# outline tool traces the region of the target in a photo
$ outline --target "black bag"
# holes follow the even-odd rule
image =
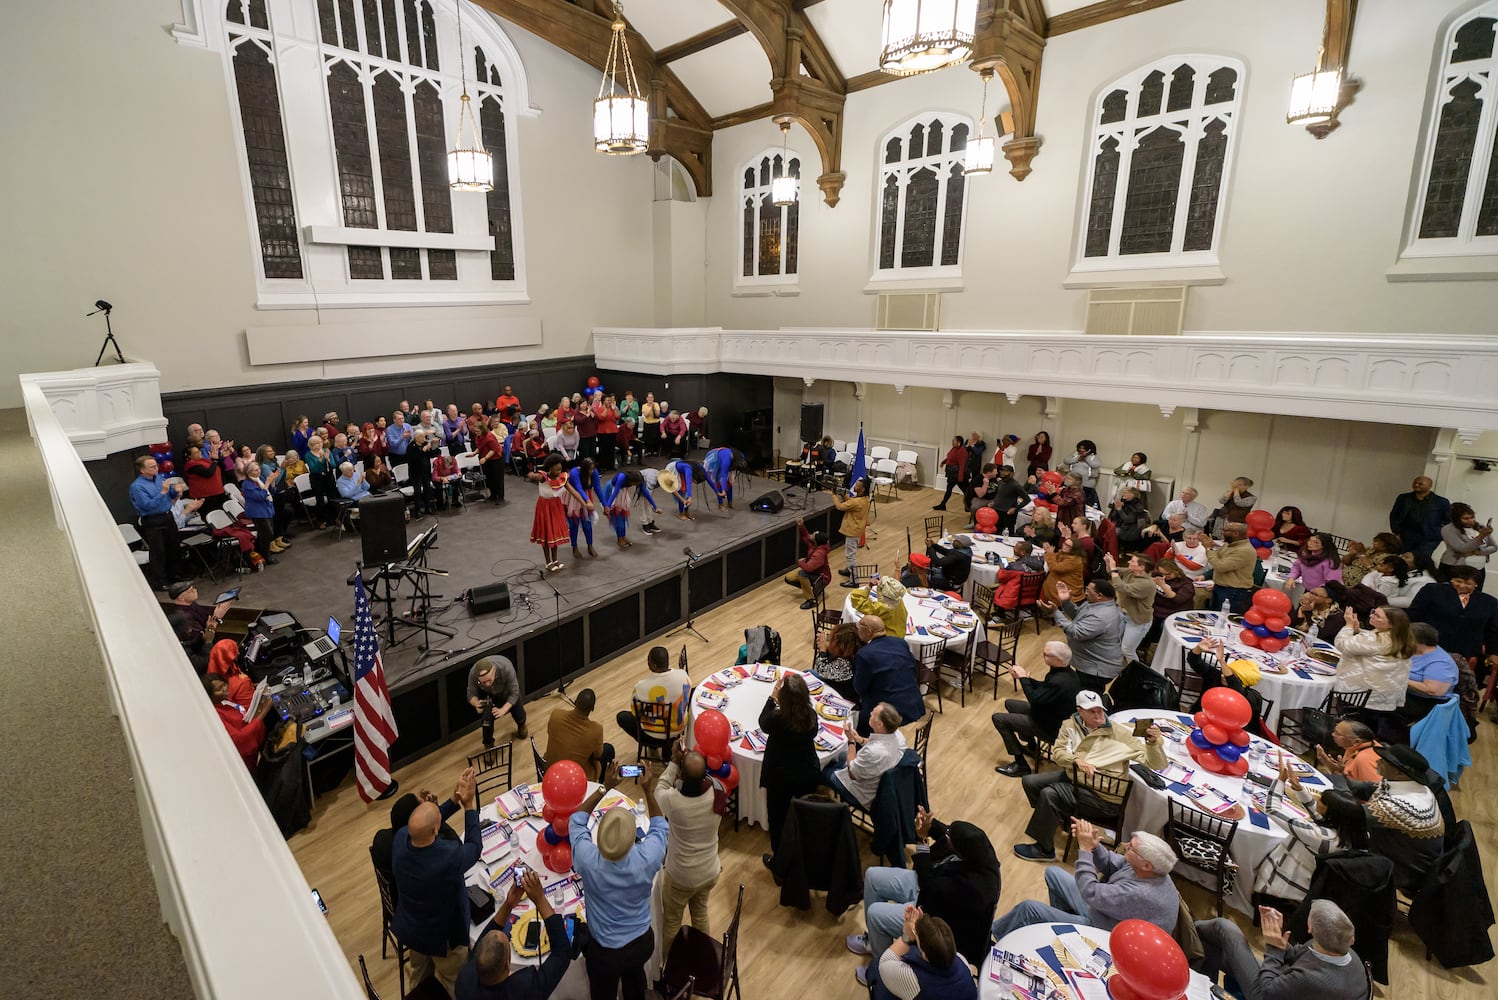
[[[1136,659],[1130,661],[1112,682],[1108,690],[1115,711],[1130,709],[1179,710],[1179,692],[1173,682]]]
[[[1304,738],[1311,746],[1319,746],[1335,754],[1337,750],[1333,737],[1333,731],[1340,718],[1317,707],[1308,707],[1303,710],[1301,720],[1301,731]]]

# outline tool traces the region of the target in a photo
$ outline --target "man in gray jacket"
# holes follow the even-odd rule
[[[1083,688],[1101,693],[1108,683],[1121,672],[1123,664],[1122,642],[1125,624],[1123,615],[1115,600],[1115,590],[1110,580],[1100,579],[1087,584],[1083,604],[1079,607],[1072,602],[1070,589],[1063,583],[1057,585],[1058,606],[1039,601],[1041,607],[1053,612],[1055,622],[1065,633],[1072,652],[1072,666],[1080,676]]]
[[[509,715],[516,721],[516,739],[527,739],[526,713],[522,703],[522,695],[513,664],[504,656],[493,656],[479,659],[471,666],[466,692],[468,702],[482,718],[483,745],[487,748],[493,745],[493,727],[495,721]]]
[[[1351,948],[1355,932],[1352,922],[1337,905],[1328,900],[1314,900],[1311,905],[1308,922],[1312,940],[1308,945],[1290,945],[1280,912],[1269,907],[1259,907],[1265,950],[1262,966],[1255,958],[1240,928],[1223,918],[1195,922],[1205,953],[1202,970],[1215,987],[1220,970],[1230,973],[1250,1000],[1368,1000],[1371,986],[1362,961]]]

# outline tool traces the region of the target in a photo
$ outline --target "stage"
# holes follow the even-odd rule
[[[456,633],[450,637],[398,625],[393,647],[383,622],[379,627],[383,662],[401,735],[395,748],[397,764],[411,760],[477,725],[465,695],[468,665],[485,654],[502,653],[515,664],[526,698],[535,697],[620,652],[663,635],[698,613],[791,569],[799,553],[795,520],[804,515],[811,530],[829,528],[830,494],[787,489],[768,479],[741,476],[735,490],[735,509],[719,512],[706,484],[696,485],[695,521],[680,521],[671,496],[655,491],[660,532],[652,536],[639,529],[649,505],[636,501],[629,532],[630,548],[620,550],[605,516],[594,526],[596,558],[589,557],[580,534],[577,560],[565,545],[559,552],[566,569],[544,574],[540,547],[528,542],[538,488],[514,476],[506,478],[506,506],[477,503],[408,522],[407,539],[435,526],[437,536],[424,561],[428,568],[447,574],[427,577],[432,595],[430,622]],[[242,576],[241,607],[291,611],[304,627],[322,629],[331,614],[344,626],[343,645],[348,650],[352,641],[353,589],[349,581],[362,556],[359,535],[310,529],[304,523],[294,527],[293,547],[263,572]],[[511,605],[507,611],[471,616],[464,598],[467,590],[501,582],[509,586]],[[750,511],[752,499],[778,489],[788,502],[778,515]],[[409,613],[414,586],[408,578],[397,585],[394,608],[399,617]],[[232,578],[198,583],[202,602],[236,583]],[[383,601],[373,602],[376,617],[384,613]],[[699,558],[693,563],[683,551],[689,546]]]

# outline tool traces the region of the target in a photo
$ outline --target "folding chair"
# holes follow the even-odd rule
[[[150,562],[150,552],[144,548],[144,540],[139,534],[137,529],[133,524],[123,523],[117,525],[117,529],[125,542],[130,549],[137,565],[144,567]],[[138,544],[142,548],[135,548]]]
[[[1217,916],[1222,917],[1230,846],[1238,827],[1238,822],[1193,808],[1173,798],[1168,798],[1168,820],[1165,831],[1165,839],[1175,851],[1181,863],[1201,871],[1213,879]]]
[[[872,446],[869,451],[869,460],[875,462],[891,458],[891,448],[884,446]]]
[[[304,518],[309,524],[313,522],[312,510],[318,506],[318,499],[311,485],[310,473],[302,473],[294,478],[293,482],[301,502],[300,509]]]
[[[894,460],[884,457],[874,462],[873,471],[871,478],[874,489],[871,493],[882,489],[886,498],[891,500],[894,496],[894,479],[897,469],[897,465]]]
[[[937,712],[943,712],[943,707],[939,674],[941,660],[945,651],[945,641],[939,641],[924,643],[918,648],[917,655],[918,664],[917,675],[918,683],[926,688],[925,694],[935,693],[938,701]]]
[[[242,492],[236,483],[228,482],[224,482],[223,487],[224,491],[227,496],[240,504],[242,509],[243,498]]]
[[[232,518],[237,520],[244,515],[244,506],[240,501],[231,498],[223,505],[222,509]]]
[[[1086,820],[1099,827],[1100,840],[1117,847],[1124,839],[1124,819],[1129,798],[1135,785],[1127,773],[1120,777],[1098,769],[1090,776],[1083,773],[1073,763],[1070,779],[1072,785],[1079,790],[1087,789],[1110,806],[1117,804],[1117,812],[1095,812],[1082,808],[1074,809],[1073,817]],[[1076,840],[1068,825],[1068,836],[1061,860],[1064,864]]]

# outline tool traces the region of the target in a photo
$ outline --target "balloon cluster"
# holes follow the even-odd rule
[[[1278,590],[1263,588],[1254,593],[1251,607],[1244,613],[1245,628],[1239,632],[1238,641],[1244,645],[1259,648],[1270,653],[1278,652],[1290,641],[1289,620],[1291,601],[1286,594]]]
[[[731,727],[728,719],[717,709],[708,709],[695,714],[693,729],[697,750],[704,755],[709,776],[728,793],[738,786],[739,776],[736,766],[732,762],[729,746]]]
[[[536,848],[549,870],[560,873],[571,869],[572,852],[568,832],[569,820],[587,794],[587,777],[581,766],[574,761],[558,760],[547,767],[542,783],[544,802],[542,814],[547,824],[537,835]]]
[[[1034,499],[1035,503],[1053,512],[1058,508],[1055,499],[1056,494],[1060,491],[1064,477],[1060,472],[1052,470],[1043,473],[1037,480],[1040,492]]]
[[[585,398],[590,398],[596,395],[601,395],[605,393],[605,388],[598,376],[592,375],[587,378],[583,394]]]
[[[1248,539],[1261,560],[1268,560],[1273,553],[1274,541],[1274,515],[1264,509],[1257,509],[1250,512],[1245,519],[1245,526],[1248,532]]]
[[[1185,995],[1190,979],[1190,970],[1183,949],[1164,931],[1152,923],[1138,919],[1127,919],[1117,924],[1109,936],[1109,947],[1115,971],[1107,983],[1113,1000],[1181,1000]]]
[[[170,475],[174,470],[174,463],[171,443],[158,443],[149,445],[150,456],[157,462],[158,472],[165,475]]]
[[[1252,710],[1246,698],[1238,692],[1225,687],[1218,687],[1206,690],[1201,701],[1201,709],[1193,717],[1196,726],[1185,745],[1194,762],[1214,773],[1240,776],[1248,771],[1248,761],[1241,755],[1251,740],[1244,728],[1252,718]]]
[[[981,532],[990,533],[996,531],[998,523],[998,516],[994,508],[987,506],[978,508],[974,516],[976,525]]]

